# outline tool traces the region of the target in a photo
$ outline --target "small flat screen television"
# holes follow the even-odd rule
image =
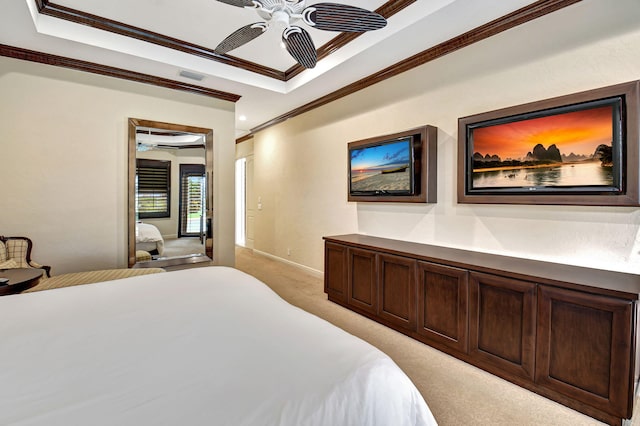
[[[351,143],[348,148],[349,168],[349,195],[354,196],[403,196],[416,194],[414,136],[407,136],[395,139],[362,144],[358,143]]]

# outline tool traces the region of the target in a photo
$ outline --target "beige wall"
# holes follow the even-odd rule
[[[323,236],[357,232],[386,237],[621,271],[640,272],[640,209],[634,208],[567,206],[461,205],[456,202],[457,122],[459,117],[623,82],[640,79],[640,8],[635,0],[600,1],[586,0],[570,7],[491,38],[259,133],[254,137],[255,179],[255,197],[262,197],[263,210],[256,212],[255,249],[319,270],[323,268]],[[438,126],[438,203],[429,205],[362,203],[347,203],[347,142],[412,128],[424,124]]]
[[[127,266],[127,124],[129,117],[209,128],[214,128],[214,256],[219,264],[234,265],[234,168],[234,103],[198,96],[136,83],[6,58],[0,59],[0,235],[27,235],[35,241],[34,259],[53,266],[54,273],[123,267]]]

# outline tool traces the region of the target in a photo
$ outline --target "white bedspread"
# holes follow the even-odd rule
[[[157,250],[158,254],[162,255],[164,248],[164,240],[158,228],[154,225],[140,222],[136,222],[136,249],[150,251]]]
[[[365,342],[312,315],[288,304],[260,281],[232,268],[206,267],[26,294],[0,297],[0,424],[5,425],[261,425],[377,425],[392,426],[437,424],[415,386],[388,356]]]

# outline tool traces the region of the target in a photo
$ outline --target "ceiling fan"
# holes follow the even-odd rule
[[[318,3],[305,7],[305,0],[216,0],[223,3],[239,7],[254,8],[264,21],[247,25],[237,30],[227,37],[215,48],[214,52],[221,55],[239,47],[258,37],[271,27],[275,26],[283,29],[282,40],[287,50],[296,61],[305,68],[314,68],[317,61],[316,49],[308,32],[298,25],[293,25],[299,20],[312,27],[322,30],[344,32],[362,32],[379,29],[386,26],[387,20],[377,13],[357,7],[343,4],[329,3]]]
[[[162,150],[177,150],[183,148],[204,148],[204,139],[202,134],[195,134],[183,132],[178,132],[138,127],[136,130],[137,151]]]

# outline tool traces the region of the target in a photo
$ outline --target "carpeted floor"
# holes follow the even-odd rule
[[[262,280],[287,301],[326,320],[374,345],[390,356],[412,380],[422,394],[440,425],[511,425],[537,425],[570,426],[583,425],[602,425],[602,423],[487,373],[328,301],[323,291],[322,279],[294,266],[254,253],[250,250],[238,248],[236,252],[236,267]]]

